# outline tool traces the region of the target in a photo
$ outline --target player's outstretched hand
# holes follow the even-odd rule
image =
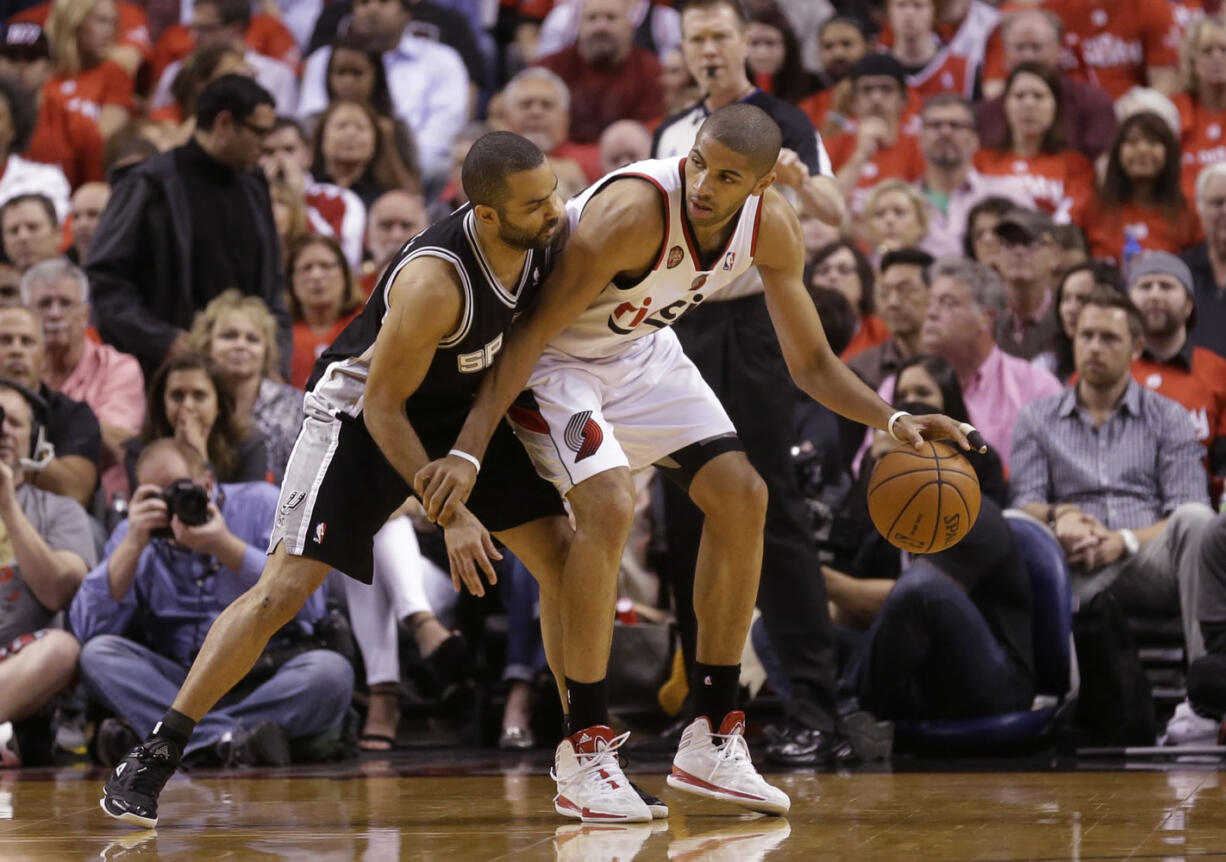
[[[464,587],[472,594],[479,597],[484,595],[485,590],[481,577],[482,572],[491,586],[497,583],[497,576],[491,561],[502,559],[502,555],[498,552],[489,533],[474,515],[461,505],[444,527],[444,534],[454,589],[458,592]]]
[[[894,423],[893,436],[901,442],[910,442],[918,450],[922,449],[923,441],[951,439],[965,450],[983,453],[987,452],[987,446],[981,434],[969,423],[960,423],[949,417],[941,414],[901,415]]]
[[[477,478],[477,470],[473,464],[459,457],[450,454],[429,463],[414,475],[413,488],[421,498],[423,507],[428,518],[435,523],[448,523],[455,514],[459,506],[466,502]]]

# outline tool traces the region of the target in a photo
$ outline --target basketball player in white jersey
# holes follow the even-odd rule
[[[895,412],[832,354],[802,280],[803,244],[798,217],[771,185],[781,140],[779,128],[759,107],[733,103],[707,118],[687,158],[639,162],[612,173],[567,205],[572,234],[536,308],[513,327],[503,351],[484,381],[451,454],[427,465],[413,479],[431,517],[447,518],[451,506],[465,500],[478,475],[469,459],[479,459],[500,420],[507,413],[538,470],[567,496],[577,524],[561,580],[566,685],[574,734],[560,742],[555,757],[558,813],[579,816],[565,804],[577,790],[599,799],[602,811],[644,820],[643,803],[612,770],[620,740],[608,729],[604,683],[611,639],[618,565],[633,520],[633,472],[654,465],[685,487],[705,516],[693,597],[700,628],[693,682],[694,719],[684,731],[668,782],[673,788],[781,815],[791,801],[756,772],[743,737],[744,715],[736,709],[740,657],[750,624],[761,566],[766,488],[746,458],[721,404],[683,353],[669,324],[754,265],[762,277],[769,311],[792,377],[803,390],[837,412],[919,446],[924,438],[952,438],[970,448],[956,422],[944,416],[912,416]],[[511,407],[526,385],[532,394]],[[577,647],[576,631],[583,631],[586,648]]]

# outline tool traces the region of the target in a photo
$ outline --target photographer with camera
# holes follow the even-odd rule
[[[4,588],[0,600],[0,765],[45,765],[52,754],[49,711],[44,709],[56,693],[67,686],[74,676],[79,648],[71,633],[50,626],[54,615],[68,605],[96,556],[90,525],[82,507],[70,498],[37,488],[26,474],[44,438],[41,403],[30,389],[0,378],[0,581]]]
[[[98,730],[97,757],[109,766],[152,730],[171,703],[217,614],[258,581],[277,508],[278,489],[264,481],[216,485],[200,452],[183,441],[165,437],[148,445],[137,460],[137,485],[126,521],[118,526],[108,542],[104,561],[90,571],[71,609],[72,625],[82,642],[81,672],[93,696],[123,720],[107,719]],[[231,765],[288,765],[290,739],[315,737],[338,727],[352,697],[353,675],[349,662],[318,639],[326,611],[323,591],[315,591],[295,618],[275,636],[250,676],[201,722],[185,753],[201,762]]]

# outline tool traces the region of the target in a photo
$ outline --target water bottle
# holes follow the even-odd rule
[[[106,510],[105,517],[105,526],[108,533],[112,532],[119,523],[127,518],[128,512],[128,501],[126,495],[121,492],[116,492]]]
[[[1122,252],[1121,268],[1126,275],[1133,260],[1141,253],[1142,249],[1139,241],[1131,229],[1125,229],[1125,241]]]

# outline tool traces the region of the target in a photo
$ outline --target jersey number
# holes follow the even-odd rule
[[[479,350],[465,354],[461,354],[457,356],[458,369],[460,373],[472,373],[479,372],[489,367],[493,362],[495,357],[502,345],[503,337],[501,333]]]

